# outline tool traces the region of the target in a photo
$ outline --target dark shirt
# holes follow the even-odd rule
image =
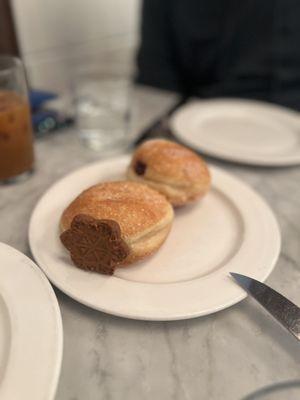
[[[179,92],[188,96],[195,95],[201,97],[230,96],[263,99],[300,109],[300,0],[144,0],[142,10],[141,42],[137,61],[138,67],[137,82]]]

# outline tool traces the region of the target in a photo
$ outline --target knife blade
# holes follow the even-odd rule
[[[265,284],[254,279],[241,274],[230,272],[231,275],[239,285],[273,316],[277,321],[295,337],[300,341],[300,308],[292,302],[276,291]]]

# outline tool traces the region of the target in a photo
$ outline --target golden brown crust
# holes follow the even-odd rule
[[[125,260],[120,267],[125,266],[130,264],[144,259],[145,258],[150,256],[156,252],[160,248],[167,238],[172,226],[173,225],[169,224],[159,231],[152,235],[147,238],[145,238],[137,243],[131,244],[131,251],[129,255]]]
[[[159,248],[166,238],[169,232],[173,219],[173,211],[172,207],[165,197],[160,194],[146,185],[135,182],[125,181],[107,182],[96,185],[82,192],[65,210],[62,215],[60,223],[61,230],[64,231],[70,228],[72,221],[77,214],[84,214],[90,216],[98,220],[111,220],[115,221],[119,224],[121,232],[121,236],[128,246],[130,250],[129,256],[121,263],[125,265],[151,254]]]
[[[181,205],[193,201],[203,196],[209,189],[211,181],[210,173],[206,164],[202,158],[192,151],[177,143],[161,139],[148,140],[138,147],[134,154],[128,170],[128,178],[136,181],[145,183],[164,194],[173,205]]]
[[[147,167],[144,176],[159,181],[160,178],[166,179],[175,183],[187,185],[191,183],[197,183],[200,176],[207,173],[207,169],[206,165],[200,157],[195,153],[183,146],[174,142],[161,139],[153,139],[145,142],[138,147],[133,156],[131,165],[135,165],[137,161],[144,163]]]
[[[92,216],[97,219],[109,219],[117,221],[119,224],[124,238],[135,237],[161,223],[164,219],[171,220],[173,216],[170,204],[161,194],[144,184],[127,181],[119,181],[117,182],[107,182],[96,185],[82,192],[67,208],[62,214],[61,223],[62,230],[68,229],[75,215],[80,214],[86,214]]]

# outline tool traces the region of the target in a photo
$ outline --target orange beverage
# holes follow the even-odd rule
[[[23,96],[11,91],[0,91],[0,180],[5,180],[11,178],[16,177],[24,172],[31,170],[33,166],[33,138],[28,101]]]

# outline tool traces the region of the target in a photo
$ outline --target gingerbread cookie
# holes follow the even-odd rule
[[[98,272],[104,274],[112,275],[116,266],[127,258],[129,254],[129,248],[121,237],[121,233],[119,225],[116,221],[110,220],[98,220],[85,214],[78,214],[73,219],[70,228],[61,234],[60,238],[63,244],[70,252],[71,258],[75,265],[82,269]]]

